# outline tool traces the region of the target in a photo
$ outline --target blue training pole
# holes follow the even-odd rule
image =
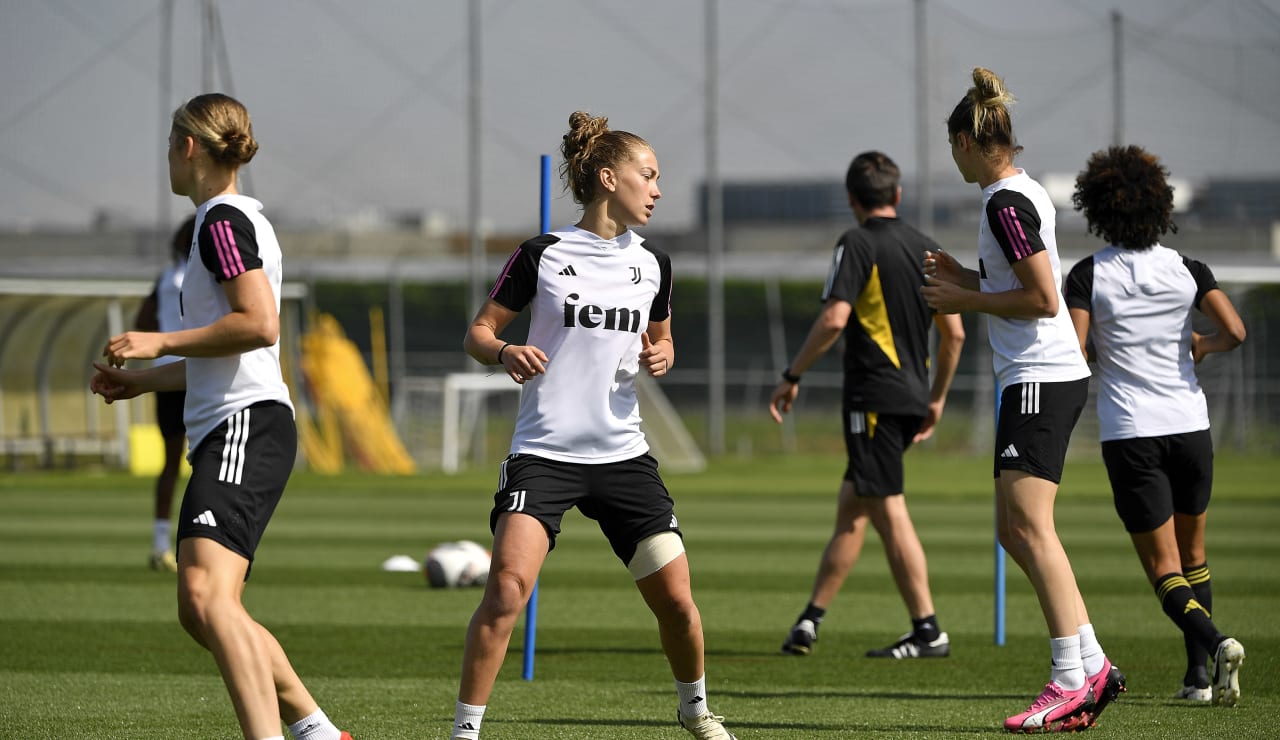
[[[999,541],[998,532],[998,524],[993,523],[995,529],[994,536],[994,641],[997,646],[1005,646],[1006,586],[1006,554]],[[1000,414],[1001,398],[1001,390],[997,379],[995,383],[995,428],[998,433],[998,422]]]
[[[526,610],[525,634],[522,677],[527,681],[532,681],[534,674],[534,669],[538,592],[538,583],[536,580]],[[540,162],[541,191],[540,196],[540,233],[546,233],[550,230],[551,174],[551,164],[550,155],[541,155]]]

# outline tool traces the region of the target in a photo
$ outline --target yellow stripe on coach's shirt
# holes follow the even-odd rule
[[[896,368],[902,369],[894,342],[877,265],[874,265],[865,287],[860,294],[854,307],[859,322],[867,334],[881,349]]]

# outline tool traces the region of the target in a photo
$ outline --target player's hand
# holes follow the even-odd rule
[[[545,373],[549,359],[545,353],[537,347],[532,345],[512,345],[508,346],[502,354],[502,364],[508,375],[519,385],[534,377]]]
[[[943,411],[944,401],[934,401],[929,403],[926,415],[919,429],[913,438],[913,444],[929,439],[933,434],[940,419]]]
[[[783,380],[778,383],[771,394],[769,408],[770,414],[776,423],[783,423],[783,413],[789,413],[798,394],[799,385]]]
[[[671,366],[671,360],[667,353],[667,349],[671,346],[669,342],[661,342],[654,344],[650,339],[647,332],[641,332],[642,349],[639,356],[640,365],[653,377],[660,377],[667,374]]]
[[[943,281],[935,277],[926,277],[926,284],[920,288],[920,293],[930,307],[940,314],[950,314],[959,313],[964,310],[968,294],[973,292],[954,283]]]
[[[954,284],[962,284],[964,276],[964,269],[952,255],[940,250],[936,252],[925,251],[922,263],[922,271],[926,279],[935,278],[943,282]]]
[[[1198,333],[1192,332],[1192,352],[1194,364],[1198,365],[1208,353],[1204,349],[1204,341],[1205,337]]]
[[[163,336],[156,332],[149,332],[129,331],[111,338],[105,346],[102,355],[112,367],[123,367],[127,359],[154,359],[165,354],[163,344]]]
[[[140,395],[143,391],[134,381],[132,372],[94,362],[93,367],[97,370],[90,380],[90,388],[92,392],[103,397],[106,403],[110,404],[117,400],[129,399]]]

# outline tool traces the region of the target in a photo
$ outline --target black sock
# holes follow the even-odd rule
[[[1214,648],[1224,637],[1215,626],[1206,607],[1199,602],[1187,579],[1180,573],[1170,573],[1159,578],[1155,585],[1155,591],[1165,612],[1184,633],[1184,640],[1189,640],[1188,644],[1195,644],[1206,652]],[[1188,675],[1193,673],[1189,664]]]
[[[937,639],[940,635],[940,631],[937,620],[936,613],[920,619],[912,619],[913,631],[914,636],[920,640],[927,642],[931,642]]]
[[[1184,643],[1187,659],[1187,671],[1184,677],[1184,685],[1205,688],[1209,686],[1207,663],[1210,655],[1208,650],[1197,641],[1184,633]],[[1210,573],[1206,563],[1200,565],[1184,569],[1184,576],[1192,588],[1197,602],[1212,616],[1213,611]]]
[[[797,621],[805,620],[809,620],[814,624],[815,632],[822,621],[827,609],[816,607],[811,601],[806,607],[804,611],[800,616]]]

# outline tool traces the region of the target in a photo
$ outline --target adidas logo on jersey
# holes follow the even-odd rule
[[[1020,457],[1016,449],[1013,444],[1011,444],[1001,452],[1000,457],[1006,459]]]
[[[192,520],[195,524],[203,524],[212,527],[217,527],[217,523],[211,510],[207,510]]]
[[[558,274],[564,276],[577,276],[577,273],[572,265],[569,265],[557,273]]]

